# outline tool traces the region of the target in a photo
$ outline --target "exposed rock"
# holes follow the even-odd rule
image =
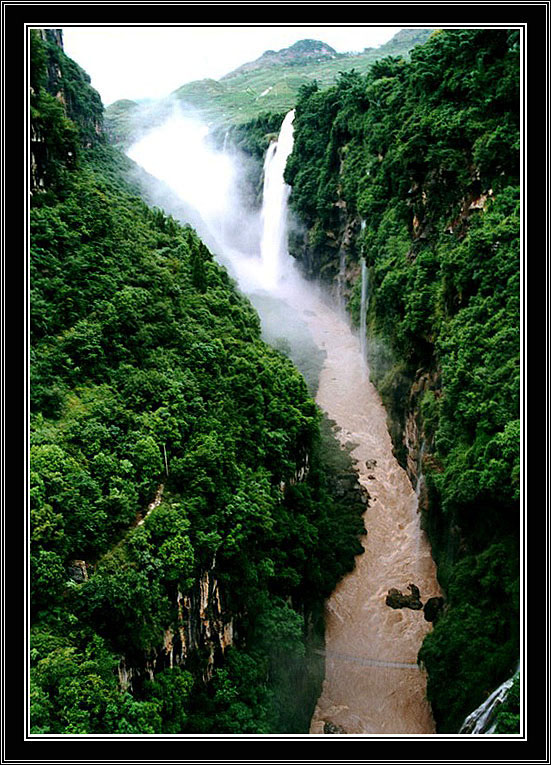
[[[390,607],[395,609],[400,608],[409,608],[415,610],[419,610],[423,608],[423,605],[420,599],[420,590],[413,584],[409,584],[407,588],[411,590],[411,595],[405,595],[400,591],[395,588],[391,588],[388,592],[385,602]]]
[[[209,682],[215,667],[220,661],[227,648],[233,645],[235,634],[233,615],[224,611],[223,594],[215,574],[215,559],[210,568],[203,571],[190,593],[184,594],[178,591],[176,599],[178,619],[164,631],[162,647],[151,652],[133,666],[126,666],[126,657],[122,657],[118,669],[120,689],[130,688],[135,691],[141,688],[145,679],[154,679],[155,675],[165,669],[183,664],[193,652],[203,648],[205,655],[202,676],[205,683]]]
[[[81,583],[88,580],[88,574],[86,562],[83,560],[74,560],[69,563],[68,570],[68,574],[71,580],[78,583]]]
[[[323,732],[325,734],[345,734],[346,732],[342,727],[331,722],[328,721],[324,723]]]
[[[251,62],[247,62],[220,79],[226,80],[230,79],[238,75],[261,69],[269,68],[284,65],[293,65],[304,63],[310,59],[318,61],[325,60],[330,60],[336,58],[338,54],[332,47],[321,41],[308,39],[304,39],[296,42],[288,48],[284,48],[278,51],[270,50],[265,51],[260,57]]]
[[[155,497],[152,502],[148,504],[145,514],[138,513],[136,523],[135,525],[142,525],[151,512],[155,509],[161,504],[164,487],[164,484],[159,484],[156,493]]]
[[[439,617],[444,606],[444,602],[445,602],[443,597],[433,597],[428,599],[423,608],[424,614],[424,618],[429,622],[436,622]]]
[[[377,465],[377,460],[373,459],[368,459],[370,460],[366,460],[365,464],[367,470],[373,470]]]
[[[127,668],[126,663],[125,657],[123,655],[119,662],[118,669],[118,673],[119,683],[120,689],[124,692],[128,691],[132,692],[132,684],[133,672],[132,668]]]

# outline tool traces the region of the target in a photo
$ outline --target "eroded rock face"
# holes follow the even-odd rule
[[[69,575],[70,579],[77,583],[81,583],[88,580],[88,573],[86,561],[82,560],[72,560],[69,565],[67,570]]]
[[[342,727],[331,722],[328,721],[324,723],[323,730],[323,734],[344,734],[347,732]]]
[[[394,587],[389,590],[385,601],[387,605],[394,609],[401,608],[409,608],[413,610],[419,610],[423,608],[423,605],[420,599],[420,590],[413,584],[409,584],[408,588],[411,594],[405,595]]]
[[[204,649],[207,655],[203,673],[204,683],[209,681],[216,665],[224,655],[227,648],[233,645],[235,629],[233,615],[224,611],[220,586],[214,574],[214,560],[212,569],[204,570],[192,590],[186,594],[178,592],[176,599],[178,614],[177,620],[164,631],[163,645],[143,658],[143,663],[135,666],[127,666],[126,657],[122,656],[119,665],[119,683],[122,690],[139,688],[146,677],[154,681],[155,675],[164,669],[185,664],[187,658],[194,651]]]

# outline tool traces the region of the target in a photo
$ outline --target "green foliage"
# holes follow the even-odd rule
[[[128,693],[121,692],[118,687],[115,674],[117,659],[111,654],[102,638],[86,630],[80,630],[73,624],[65,625],[63,632],[59,623],[55,632],[45,624],[36,624],[31,633],[31,682],[30,701],[32,733],[69,734],[90,733],[156,733],[160,726],[160,704],[148,701],[137,701]]]
[[[511,687],[510,687],[505,700],[498,710],[495,720],[495,734],[511,734],[520,733],[520,675],[517,675]]]
[[[51,39],[35,38],[32,125],[39,126],[45,149],[39,185],[31,200],[31,575],[33,619],[32,722],[34,732],[77,733],[284,732],[306,728],[307,720],[287,714],[273,694],[288,698],[296,678],[304,674],[304,614],[330,592],[340,575],[351,567],[361,531],[361,505],[333,500],[320,452],[318,411],[300,374],[283,354],[261,342],[259,317],[195,233],[158,209],[147,208],[123,178],[131,163],[100,140],[88,141],[98,102],[82,76]],[[143,680],[145,662],[161,654],[167,629],[180,634],[179,594],[195,604],[189,619],[197,619],[200,579],[207,570],[219,585],[226,620],[235,619],[237,640],[227,659],[216,652],[212,683],[205,682],[208,655],[202,645],[183,667],[158,667],[151,682]],[[123,692],[116,676],[120,657],[139,671],[133,685]],[[270,659],[273,647],[293,660],[292,669],[280,672]],[[78,162],[68,163],[68,135],[78,148]],[[69,97],[64,104],[48,91],[60,86]],[[263,627],[274,631],[274,641],[267,642]]]

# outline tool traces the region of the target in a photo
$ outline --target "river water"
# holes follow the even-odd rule
[[[324,724],[331,723],[348,733],[434,734],[434,724],[426,695],[426,674],[415,663],[424,635],[432,628],[421,610],[393,609],[385,604],[386,595],[391,586],[407,594],[410,582],[418,586],[422,602],[441,594],[428,541],[420,526],[416,494],[407,475],[393,455],[391,439],[386,424],[386,413],[376,389],[369,381],[367,368],[361,352],[359,339],[340,312],[315,290],[307,295],[301,290],[287,298],[293,309],[300,313],[315,343],[326,355],[318,380],[317,403],[337,425],[336,436],[343,446],[349,449],[359,475],[359,481],[371,496],[363,518],[368,534],[362,538],[365,553],[357,557],[354,570],[342,580],[326,603],[325,634],[325,681],[311,723],[310,734],[324,733]]]

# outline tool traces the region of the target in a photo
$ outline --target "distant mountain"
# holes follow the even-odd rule
[[[157,119],[154,115],[155,108],[166,113],[170,101],[176,99],[183,107],[195,109],[207,123],[224,125],[244,123],[264,112],[285,112],[293,107],[300,87],[315,80],[323,87],[333,84],[339,73],[353,70],[364,73],[374,61],[391,55],[406,58],[413,47],[425,43],[433,29],[405,29],[398,32],[391,40],[377,48],[365,48],[361,53],[339,53],[322,41],[305,39],[279,51],[268,50],[254,61],[245,63],[218,80],[206,79],[184,84],[167,99],[147,106],[148,120]],[[141,110],[136,102],[121,100],[106,108],[105,123],[107,131],[116,142],[124,143]],[[142,116],[139,120],[138,132],[142,132],[146,123]],[[131,134],[136,137],[134,129]]]
[[[221,78],[221,80],[227,80],[245,73],[260,69],[289,64],[302,64],[314,61],[319,62],[328,58],[333,60],[340,55],[330,46],[320,41],[314,40],[306,39],[297,42],[291,46],[283,49],[277,52],[270,50],[266,51],[259,58],[252,62],[248,62]]]

